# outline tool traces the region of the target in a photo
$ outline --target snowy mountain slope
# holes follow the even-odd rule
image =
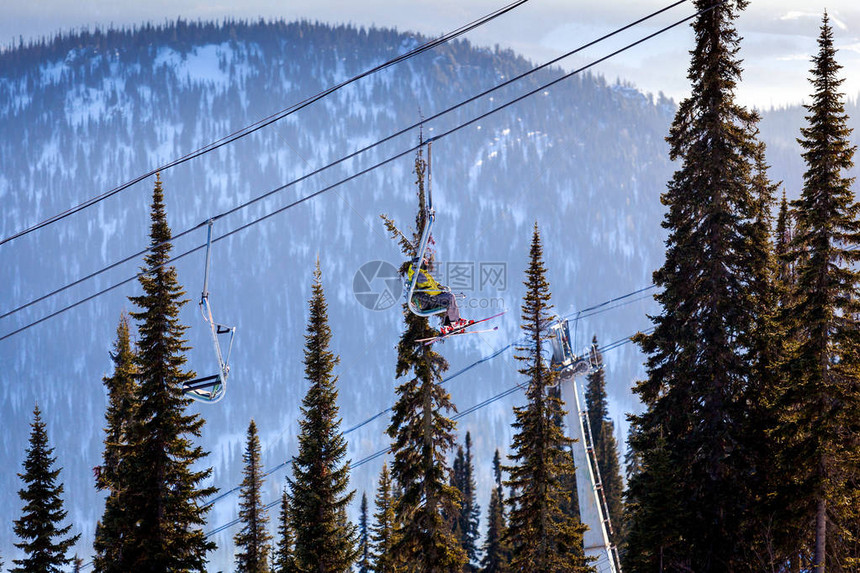
[[[180,22],[164,27],[78,34],[0,54],[0,236],[4,237],[267,116],[411,48],[424,40],[389,30],[370,30],[305,23],[191,24]],[[469,297],[465,315],[483,317],[499,307],[508,309],[498,333],[450,342],[441,347],[454,373],[515,340],[531,226],[539,222],[557,312],[567,314],[647,286],[663,258],[660,195],[672,171],[664,139],[675,105],[583,74],[441,140],[433,145],[433,179],[438,257]],[[216,406],[194,405],[207,419],[203,439],[217,486],[226,491],[240,483],[242,441],[250,418],[258,424],[266,467],[277,467],[294,453],[299,403],[304,393],[301,353],[313,264],[319,257],[340,366],[340,405],[345,430],[383,411],[393,403],[395,347],[402,323],[399,304],[378,312],[363,307],[353,294],[354,274],[367,262],[381,260],[400,265],[399,250],[386,234],[378,215],[386,213],[411,230],[415,205],[411,155],[407,156],[214,244],[210,288],[215,319],[238,327],[228,396]],[[169,221],[175,235],[531,67],[513,53],[486,50],[459,41],[367,78],[253,135],[163,173]],[[7,563],[16,556],[10,522],[18,516],[17,475],[24,454],[33,404],[39,401],[62,472],[71,519],[82,536],[77,553],[91,556],[92,533],[103,508],[90,471],[100,460],[105,397],[100,378],[111,370],[109,354],[117,322],[138,287],[131,283],[0,342],[0,413],[5,431],[0,439],[0,493],[7,502],[0,518],[0,550]],[[151,178],[76,215],[0,247],[0,314],[146,247]],[[416,144],[417,130],[216,222],[216,238]],[[512,406],[523,399],[516,393],[460,419],[459,429],[472,432],[482,509],[487,503],[493,449],[508,449]],[[655,308],[645,293],[575,323],[576,347],[585,348],[594,333],[604,345],[651,326],[645,315]],[[447,382],[461,412],[515,385],[521,379],[509,351]],[[203,280],[203,254],[200,250],[176,263],[190,300],[184,314],[192,347],[189,365],[201,374],[214,373],[214,356],[195,305]],[[135,274],[140,258],[1,321],[0,336]],[[641,354],[629,343],[605,354],[612,414],[620,428],[624,413],[637,407],[628,387],[641,372]],[[553,78],[556,70],[496,93],[424,127],[425,136],[437,135]],[[354,463],[387,447],[384,415],[349,433],[349,454]],[[352,485],[371,494],[383,457],[354,468]],[[211,570],[232,567],[232,529],[219,534]],[[237,517],[235,494],[215,503],[209,519],[212,529]],[[204,243],[203,227],[174,242],[175,255]],[[280,468],[267,480],[267,499],[276,500],[287,471]],[[480,269],[495,269],[497,281],[481,281]]]

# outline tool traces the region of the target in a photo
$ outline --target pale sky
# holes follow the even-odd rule
[[[8,46],[22,36],[25,41],[81,27],[128,26],[145,22],[160,23],[180,17],[187,19],[305,19],[324,22],[391,27],[435,36],[453,29],[507,4],[512,0],[347,0],[245,0],[241,2],[217,0],[3,0],[0,6],[0,46]],[[843,91],[853,100],[860,94],[860,2],[853,0],[752,0],[736,24],[743,39],[741,50],[745,72],[737,94],[741,103],[763,108],[808,101],[810,56],[817,51],[816,41],[823,12],[827,9],[834,27],[839,62],[843,65]],[[509,47],[538,64],[670,4],[672,0],[531,0],[514,11],[471,33],[467,38],[476,45]],[[689,25],[682,25],[595,68],[612,82],[619,77],[650,93],[662,92],[678,100],[688,92],[686,73],[693,40]],[[694,12],[690,0],[646,24],[625,33],[617,40],[599,45],[565,63],[567,69],[580,66]]]

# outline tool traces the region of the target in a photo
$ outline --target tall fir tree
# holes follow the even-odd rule
[[[590,361],[595,368],[587,377],[585,400],[592,436],[594,452],[608,511],[613,533],[611,542],[620,547],[622,546],[621,533],[624,529],[623,522],[623,484],[618,456],[618,448],[614,433],[614,424],[609,418],[604,365],[603,358],[598,346],[596,334],[592,341]]]
[[[853,165],[853,152],[842,93],[832,27],[825,13],[811,72],[814,91],[800,142],[807,168],[800,198],[792,203],[795,217],[795,234],[789,246],[789,259],[795,266],[795,285],[784,314],[788,317],[788,380],[779,399],[780,427],[785,463],[790,463],[794,489],[786,497],[801,530],[800,538],[811,538],[812,571],[847,571],[859,565],[857,538],[860,515],[857,480],[860,470],[860,303],[857,295],[860,277],[856,262],[860,261],[860,225],[857,205],[851,187],[854,179],[845,175]]]
[[[136,518],[136,529],[131,539],[123,543],[123,558],[129,565],[129,571],[204,571],[208,552],[214,550],[215,543],[206,539],[202,530],[209,507],[202,501],[216,492],[216,488],[200,486],[211,474],[211,468],[195,469],[208,454],[192,443],[192,438],[199,438],[204,421],[199,415],[185,412],[192,401],[183,392],[184,384],[194,378],[194,373],[185,369],[187,345],[183,338],[186,328],[179,320],[180,309],[185,304],[184,293],[177,280],[175,267],[170,264],[171,232],[167,222],[161,178],[156,176],[151,211],[150,246],[139,281],[144,294],[129,298],[141,311],[129,313],[137,321],[139,338],[135,359],[138,396],[135,419],[129,430],[129,453],[126,457],[131,478],[128,487],[128,512]]]
[[[357,558],[356,527],[347,520],[346,509],[355,493],[348,490],[350,466],[346,456],[346,442],[340,427],[337,384],[338,378],[333,371],[340,360],[330,349],[332,334],[328,321],[327,306],[322,285],[320,265],[317,261],[309,306],[309,314],[304,353],[305,375],[310,386],[302,402],[302,416],[299,422],[298,453],[293,462],[293,478],[289,480],[290,494],[290,512],[296,537],[295,546],[296,563],[301,572],[344,573],[350,571]]]
[[[495,486],[491,491],[490,501],[488,507],[488,518],[487,534],[483,548],[483,558],[481,562],[481,573],[509,573],[509,553],[504,540],[506,529],[506,518],[504,508],[504,494],[502,484],[502,474],[500,454],[497,448],[493,460],[493,470],[495,481]]]
[[[13,531],[22,542],[13,544],[25,553],[24,558],[13,560],[15,566],[10,573],[58,573],[73,560],[65,555],[81,535],[69,535],[72,525],[60,526],[68,514],[63,508],[62,496],[64,487],[58,480],[61,468],[53,469],[57,459],[52,457],[53,449],[49,445],[46,428],[41,416],[40,408],[35,406],[28,447],[23,465],[24,473],[18,475],[25,486],[17,494],[24,503],[21,517],[13,522]]]
[[[528,402],[525,406],[515,408],[514,437],[509,458],[514,464],[506,468],[510,477],[507,483],[514,492],[507,502],[511,509],[507,532],[512,551],[511,566],[514,571],[532,571],[537,573],[564,572],[573,573],[591,571],[583,551],[583,534],[585,527],[574,517],[563,513],[562,506],[569,501],[571,491],[563,486],[562,476],[575,472],[569,447],[572,442],[553,418],[563,411],[561,400],[547,392],[555,383],[556,376],[543,357],[549,336],[547,328],[551,321],[551,295],[544,264],[539,230],[535,223],[530,250],[530,260],[524,283],[526,287],[521,317],[526,342],[517,346],[515,358],[523,365],[518,371],[529,380],[526,395]]]
[[[240,486],[239,518],[243,528],[234,536],[234,543],[239,550],[236,556],[236,572],[241,573],[269,573],[269,557],[271,550],[271,537],[267,531],[268,519],[266,507],[262,502],[261,493],[264,481],[263,470],[260,461],[260,444],[256,425],[253,418],[249,424],[243,461],[244,463],[243,480]]]
[[[128,317],[122,313],[117,330],[117,336],[111,356],[114,366],[113,374],[103,380],[108,393],[103,459],[98,471],[96,481],[97,488],[107,492],[102,519],[97,523],[94,544],[96,554],[93,561],[95,571],[107,573],[123,573],[129,570],[130,565],[126,560],[128,555],[123,549],[128,540],[134,537],[135,517],[128,509],[128,497],[131,478],[128,460],[130,453],[129,433],[136,415],[137,403],[135,354],[132,347]]]
[[[276,544],[274,549],[272,573],[298,573],[294,552],[295,540],[295,536],[290,515],[290,504],[288,492],[285,488],[282,494],[278,523]]]
[[[358,573],[369,573],[371,570],[371,558],[369,539],[368,516],[368,503],[366,493],[363,493],[361,499],[358,530],[358,561],[357,563]]]
[[[404,569],[400,567],[400,561],[394,550],[396,539],[396,529],[395,500],[392,493],[392,483],[387,464],[383,464],[375,498],[374,524],[371,529],[371,552],[372,572],[377,573],[398,573]]]
[[[746,568],[744,547],[750,542],[742,523],[755,496],[746,477],[755,472],[754,461],[747,457],[748,386],[757,362],[757,321],[761,310],[756,288],[764,279],[757,233],[761,205],[752,188],[757,115],[735,103],[734,91],[741,75],[735,20],[748,1],[733,0],[716,5],[708,0],[695,0],[699,14],[693,24],[696,44],[688,74],[693,92],[680,105],[669,133],[670,157],[680,164],[661,199],[668,209],[662,225],[668,232],[665,264],[654,275],[654,281],[662,290],[655,298],[662,307],[652,334],[637,337],[647,357],[647,378],[634,388],[647,409],[633,418],[632,444],[640,456],[641,468],[630,484],[631,531],[624,570],[652,571],[659,567],[703,572]],[[662,484],[672,484],[672,490],[664,490]]]
[[[454,530],[467,557],[467,561],[464,567],[464,571],[471,572],[477,571],[478,554],[479,550],[478,545],[480,510],[475,498],[476,486],[474,475],[474,465],[471,452],[471,436],[468,431],[465,438],[465,450],[459,446],[454,460],[451,484],[460,492],[461,503],[455,518]]]
[[[396,378],[410,377],[396,389],[398,398],[392,410],[392,419],[387,431],[392,440],[393,459],[390,471],[401,492],[395,504],[398,528],[395,552],[403,558],[406,570],[418,573],[445,573],[460,570],[466,562],[466,555],[453,532],[452,518],[459,502],[458,491],[450,485],[451,470],[445,462],[454,445],[455,422],[444,414],[455,409],[450,396],[441,384],[442,374],[448,367],[446,360],[429,346],[415,341],[439,334],[429,326],[428,319],[411,313],[405,303],[403,310],[406,328],[399,341]],[[418,245],[420,232],[426,222],[425,176],[427,165],[419,148],[415,163],[418,192],[419,208],[416,220],[416,232],[412,243],[404,239],[400,243],[409,260],[416,256],[413,245]],[[390,220],[385,221],[395,238],[399,236]],[[404,273],[409,264],[408,260],[401,269]]]

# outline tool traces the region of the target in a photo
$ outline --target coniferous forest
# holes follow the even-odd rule
[[[288,121],[276,138],[261,133],[216,151],[211,165],[173,177],[173,166],[143,179],[133,208],[105,209],[73,230],[4,259],[3,302],[32,299],[39,274],[24,263],[50,252],[63,273],[86,274],[131,226],[145,239],[146,248],[130,258],[135,284],[89,314],[61,323],[80,329],[57,346],[96,345],[102,357],[95,369],[82,355],[40,380],[40,364],[51,359],[48,335],[2,352],[5,446],[26,442],[4,483],[13,513],[0,534],[0,571],[117,571],[585,573],[611,571],[588,544],[582,476],[597,476],[614,570],[633,572],[860,572],[860,205],[854,196],[854,140],[834,27],[823,13],[796,156],[768,152],[767,115],[737,103],[744,72],[736,21],[749,2],[697,0],[688,76],[692,92],[678,103],[585,75],[556,92],[550,119],[536,103],[475,127],[452,146],[439,137],[447,124],[424,123],[401,138],[409,153],[358,191],[345,186],[325,204],[295,200],[386,157],[356,158],[295,191],[262,201],[230,228],[229,212],[201,222],[195,214],[227,211],[255,196],[247,174],[258,169],[270,186],[298,176],[414,120],[410,106],[421,101],[443,106],[532,67],[511,53],[474,48],[462,41],[340,93],[338,102]],[[219,121],[219,109],[231,108],[243,126],[270,109],[266,88],[277,83],[294,99],[323,89],[424,40],[390,31],[278,23],[177,24],[63,36],[0,53],[1,156],[39,154],[29,171],[0,175],[3,238],[13,233],[35,203],[53,214],[63,185],[102,191],[91,183],[129,178],[176,149],[189,151],[236,127]],[[442,294],[424,272],[453,287],[470,268],[504,269],[504,283],[466,298],[508,301],[505,308],[462,306],[464,319],[496,317],[440,339],[450,299],[428,316],[398,295],[413,279],[422,293]],[[201,309],[211,327],[219,360],[234,332],[205,313],[249,307],[237,329],[237,356],[257,364],[257,370],[212,366],[212,342],[196,335],[197,281],[203,269],[182,259],[187,248],[203,253],[202,230],[216,233],[207,246]],[[641,320],[633,333],[624,318],[596,333],[598,306],[571,314],[569,302],[588,280],[596,297],[623,277],[636,282]],[[588,444],[573,439],[561,386],[578,383]],[[253,242],[236,230],[294,206],[304,212]],[[555,328],[563,315],[572,318],[571,365],[558,361]],[[45,146],[53,106],[62,98],[77,130],[57,129]],[[72,412],[86,430],[75,432],[45,421],[53,409]],[[380,294],[362,289],[355,261],[372,263]],[[207,68],[182,67],[206,45],[217,45]],[[225,270],[239,275],[244,295],[223,296]],[[373,234],[386,253],[363,252],[359,233]],[[65,253],[89,226],[83,260]],[[532,88],[563,73],[552,68],[528,79]],[[561,116],[577,128],[563,137],[552,131]],[[15,393],[12,378],[26,376],[34,388]],[[589,250],[595,244],[611,245],[612,262]],[[99,445],[94,463],[80,444],[91,438]],[[80,144],[87,137],[115,142],[110,149]],[[576,448],[589,451],[588,467],[575,467]],[[330,52],[299,49],[305,36],[313,46],[338,46]],[[274,281],[262,278],[271,266],[283,269]],[[476,369],[499,356],[504,367]],[[20,196],[35,185],[45,197]],[[467,417],[490,405],[476,424]],[[292,85],[298,69],[308,83]]]

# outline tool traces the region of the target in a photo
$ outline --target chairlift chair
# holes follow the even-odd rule
[[[215,403],[222,399],[226,392],[227,379],[230,371],[229,363],[236,327],[216,323],[213,318],[209,297],[208,285],[211,250],[211,242],[213,220],[208,220],[207,244],[204,277],[204,284],[199,306],[204,321],[208,323],[218,364],[218,373],[195,379],[185,384],[184,391],[188,396],[195,400],[208,403]],[[229,334],[226,354],[223,350],[219,338]]]
[[[448,307],[440,307],[425,309],[421,309],[415,295],[421,291],[416,289],[421,268],[431,235],[432,227],[435,220],[435,213],[432,202],[432,171],[430,167],[431,163],[431,148],[432,144],[428,143],[428,200],[424,218],[425,222],[413,264],[414,271],[411,278],[407,279],[405,287],[407,306],[412,313],[421,317],[428,317],[446,312]]]

